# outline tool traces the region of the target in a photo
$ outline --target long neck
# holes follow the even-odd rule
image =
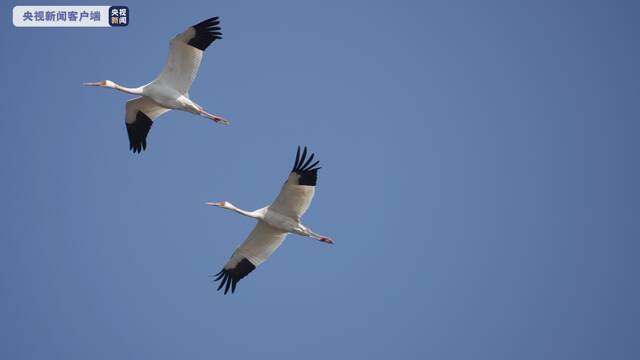
[[[118,84],[114,82],[112,82],[112,86],[108,86],[119,91],[131,94],[138,95],[143,95],[143,87],[131,88],[125,87]]]
[[[262,218],[262,214],[259,210],[253,211],[247,211],[240,209],[235,206],[231,204],[228,204],[226,208],[230,210],[234,211],[242,215],[253,218],[258,219]]]

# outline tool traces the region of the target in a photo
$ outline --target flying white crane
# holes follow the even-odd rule
[[[85,83],[82,85],[106,87],[112,88],[123,92],[142,96],[128,101],[126,105],[125,119],[131,150],[138,153],[147,148],[146,138],[154,120],[164,113],[172,109],[184,111],[203,116],[221,124],[230,124],[227,120],[220,116],[210,114],[189,98],[188,91],[197,74],[204,52],[213,41],[222,38],[220,30],[218,17],[213,17],[190,27],[185,31],[177,35],[170,41],[169,54],[166,64],[158,77],[151,82],[141,87],[133,88],[124,87],[109,80]]]
[[[300,223],[301,217],[309,206],[313,198],[317,181],[318,161],[312,164],[314,153],[306,160],[307,150],[306,146],[301,156],[299,146],[298,148],[295,162],[292,170],[275,201],[270,205],[254,211],[246,211],[238,208],[226,201],[205,203],[208,205],[221,207],[258,220],[256,225],[245,241],[235,250],[230,259],[220,272],[212,276],[217,281],[221,280],[218,290],[225,286],[224,295],[230,290],[234,292],[238,281],[246,276],[269,257],[282,243],[288,233],[292,233],[313,238],[325,243],[334,244],[333,239],[318,234]]]

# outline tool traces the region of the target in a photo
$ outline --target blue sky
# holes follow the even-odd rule
[[[3,3],[0,52],[3,108],[0,132],[2,206],[0,212],[0,359],[200,359],[261,357],[286,359],[366,358],[371,359],[637,359],[640,292],[638,160],[640,53],[639,5],[635,2],[385,1],[249,2],[202,0],[185,3],[129,1],[131,26],[115,29],[17,29],[10,24],[12,6],[29,3]],[[272,257],[243,281],[233,296],[221,296],[206,275],[217,273],[254,225],[252,220],[203,204],[223,199],[250,210],[271,203],[291,167],[298,144],[310,146],[322,163],[316,197],[303,223],[337,240],[335,247],[292,235]],[[187,113],[171,112],[162,116],[150,132],[148,150],[141,155],[130,154],[124,123],[124,102],[132,96],[105,89],[80,87],[81,82],[109,79],[131,87],[151,81],[164,65],[169,37],[215,14],[221,17],[224,38],[209,48],[190,94],[195,101],[233,122],[227,128]]]

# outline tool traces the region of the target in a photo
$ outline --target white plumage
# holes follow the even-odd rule
[[[175,36],[170,42],[168,59],[162,71],[156,79],[146,85],[135,88],[124,87],[109,80],[97,82],[84,83],[84,85],[106,87],[112,88],[120,91],[141,96],[135,99],[129,100],[126,105],[125,120],[130,143],[130,150],[139,153],[147,147],[146,138],[154,120],[164,113],[172,109],[184,111],[205,117],[221,124],[229,124],[227,120],[220,116],[210,114],[189,98],[188,91],[197,74],[204,52],[211,43],[221,37],[218,17],[214,17],[190,27],[185,31]]]
[[[159,76],[154,81],[154,83],[168,86],[173,88],[182,94],[187,94],[190,87],[197,74],[197,72],[203,57],[203,50],[197,48],[188,44],[190,40],[196,36],[196,31],[194,27],[190,28],[174,37],[170,42],[169,55],[165,66]]]
[[[270,205],[254,211],[245,211],[226,201],[207,203],[208,205],[217,206],[237,212],[243,215],[257,219],[257,224],[247,238],[234,252],[230,259],[221,271],[215,275],[215,281],[221,280],[218,290],[225,287],[224,294],[230,290],[234,292],[238,281],[246,276],[269,257],[282,243],[288,233],[292,233],[313,238],[323,242],[333,244],[333,240],[326,236],[319,235],[303,225],[300,221],[302,216],[308,208],[313,198],[317,181],[317,172],[321,167],[316,167],[319,162],[313,163],[314,153],[307,159],[307,147],[300,155],[300,148],[298,147],[296,158],[293,169],[275,201]]]

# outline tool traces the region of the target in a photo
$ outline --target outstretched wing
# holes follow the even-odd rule
[[[235,290],[237,282],[246,276],[269,257],[282,243],[287,234],[259,220],[256,225],[245,241],[237,248],[227,263],[219,273],[215,274],[215,281],[221,281],[218,290],[221,290],[224,286],[224,295],[231,289],[232,294]]]
[[[185,31],[175,36],[170,42],[169,55],[165,66],[160,74],[153,82],[160,85],[170,87],[178,91],[182,94],[186,94],[195,78],[203,56],[203,51],[207,49],[210,44],[217,39],[222,39],[221,35],[218,17],[214,17],[203,21],[189,28]]]
[[[162,107],[146,97],[140,97],[138,98],[127,101],[126,105],[125,122],[128,134],[130,145],[130,149],[135,153],[139,153],[147,147],[146,138],[155,118],[170,110],[166,108]]]
[[[288,216],[299,221],[301,217],[307,210],[313,198],[317,181],[317,172],[321,167],[316,167],[320,161],[312,163],[314,156],[313,152],[307,160],[307,146],[300,155],[300,147],[298,147],[296,158],[293,168],[287,180],[283,186],[278,196],[269,207],[281,214]]]

